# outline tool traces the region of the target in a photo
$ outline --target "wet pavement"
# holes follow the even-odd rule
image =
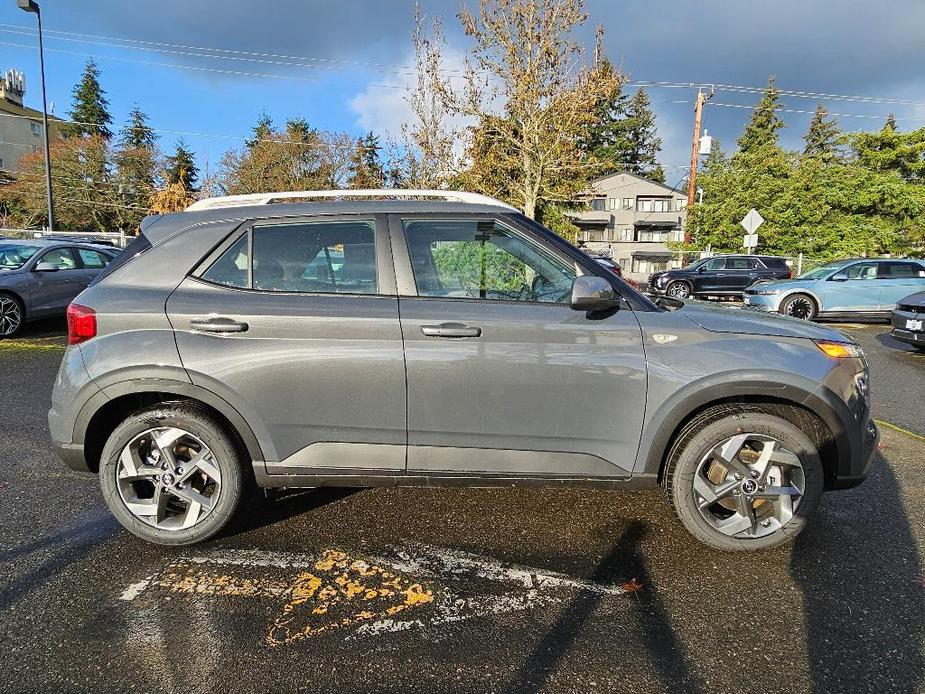
[[[68,472],[54,457],[47,443],[46,408],[60,353],[54,327],[29,333],[17,346],[0,348],[0,650],[0,688],[3,692],[404,691],[431,692],[925,691],[925,503],[925,441],[887,428],[873,474],[861,488],[826,495],[811,525],[789,546],[756,555],[722,554],[695,543],[675,520],[660,491],[391,489],[356,491],[332,489],[276,495],[255,505],[233,530],[213,542],[187,549],[151,546],[122,531],[103,506],[96,480]],[[872,328],[846,328],[870,352],[878,417],[898,417],[918,399],[919,407],[896,424],[921,433],[921,381],[925,358],[891,354]]]

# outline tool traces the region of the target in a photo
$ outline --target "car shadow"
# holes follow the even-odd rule
[[[914,347],[891,337],[888,331],[887,332],[877,335],[875,339],[884,346],[892,350],[910,353],[911,354],[916,354],[920,352]]]
[[[337,502],[363,490],[362,488],[321,487],[323,488],[303,489],[259,490],[249,507],[237,517],[220,536],[226,538],[252,531],[279,523],[288,519]]]
[[[925,578],[896,477],[886,461],[880,457],[869,479],[858,490],[833,493],[839,497],[837,504],[822,509],[794,543],[790,568],[792,577],[802,591],[808,655],[814,692],[861,691],[920,692],[925,670],[923,643],[925,626]]]
[[[634,599],[632,614],[640,638],[656,672],[666,688],[674,692],[700,692],[705,690],[700,678],[689,664],[685,649],[677,635],[667,609],[654,587],[655,583],[647,567],[641,547],[641,541],[648,527],[639,521],[630,524],[618,541],[597,567],[588,580],[596,584],[609,585],[632,578]],[[507,691],[513,694],[525,694],[544,690],[558,665],[568,654],[602,599],[601,594],[583,590],[562,609],[559,616],[524,662]]]

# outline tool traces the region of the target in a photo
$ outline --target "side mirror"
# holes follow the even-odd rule
[[[573,284],[571,296],[571,309],[578,311],[593,312],[619,308],[619,299],[610,283],[602,277],[594,276],[581,276],[576,278]]]
[[[40,262],[34,267],[33,272],[57,272],[59,269],[57,265],[53,263],[49,262]]]
[[[843,272],[839,272],[828,278],[832,281],[843,282],[848,280],[847,273]]]

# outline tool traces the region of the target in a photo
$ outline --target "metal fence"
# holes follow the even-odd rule
[[[115,245],[120,248],[124,248],[133,237],[120,232],[102,232],[50,231],[31,229],[22,229],[0,228],[0,237],[16,239],[24,239],[45,238],[52,239],[57,238],[78,239],[88,242],[101,241]]]

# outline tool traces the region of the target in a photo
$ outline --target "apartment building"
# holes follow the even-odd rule
[[[579,198],[590,209],[570,212],[569,217],[580,229],[579,239],[587,250],[610,256],[622,266],[625,275],[640,281],[644,280],[653,272],[681,266],[681,259],[667,247],[668,241],[683,241],[687,199],[686,194],[662,184],[628,172],[621,172],[594,180]]]
[[[24,106],[25,78],[21,72],[11,69],[0,77],[0,171],[15,174],[18,170],[19,159],[26,153],[40,151],[44,145],[42,111]],[[51,138],[59,137],[62,123],[59,119],[49,116],[49,134]]]

